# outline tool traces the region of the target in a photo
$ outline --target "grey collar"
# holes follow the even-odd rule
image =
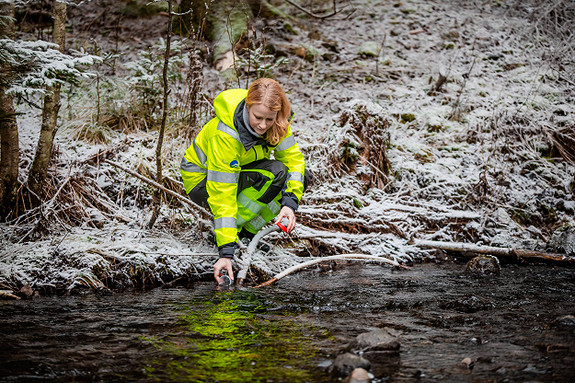
[[[247,110],[245,106],[245,101],[243,99],[237,107],[234,113],[233,123],[240,136],[240,140],[244,147],[246,151],[257,145],[267,146],[271,145],[265,140],[265,138],[257,134],[251,127],[249,123],[249,116]]]
[[[256,133],[253,129],[250,124],[249,117],[249,112],[247,106],[246,107],[244,103],[243,114],[242,112],[243,117],[243,121],[248,132],[254,136],[259,138],[263,138],[263,136]]]

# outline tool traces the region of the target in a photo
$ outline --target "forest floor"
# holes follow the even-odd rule
[[[272,74],[285,88],[296,115],[292,127],[315,179],[298,212],[299,226],[289,240],[278,234],[271,234],[272,252],[254,259],[255,269],[270,275],[307,257],[359,252],[411,263],[436,257],[437,253],[413,246],[412,239],[481,243],[488,245],[573,254],[574,203],[574,166],[568,162],[574,112],[573,44],[551,33],[549,18],[532,16],[527,7],[504,1],[388,1],[354,0],[342,14],[321,21],[308,17],[283,3],[282,7],[298,18],[291,20],[255,20],[253,39],[273,46],[277,56],[285,55],[290,63],[275,67]],[[100,129],[101,141],[87,141],[81,134],[102,104],[128,103],[129,93],[119,98],[121,87],[129,88],[127,63],[138,59],[165,35],[167,17],[163,13],[130,20],[113,1],[94,1],[70,11],[70,45],[103,55],[115,50],[119,55],[98,67],[100,83],[116,84],[95,95],[96,83],[69,89],[62,108],[53,189],[63,191],[47,204],[1,227],[0,284],[16,291],[27,283],[40,292],[74,289],[154,285],[209,276],[216,252],[198,225],[198,213],[178,203],[164,204],[154,229],[147,229],[152,188],[106,163],[93,160],[97,154],[153,178],[157,129]],[[238,80],[230,69],[223,74],[204,61],[197,105],[201,122],[209,117],[209,101],[227,87],[246,86],[256,75],[244,71]],[[163,148],[164,172],[177,190],[181,156],[189,144],[190,132],[175,123],[168,127]],[[39,129],[39,111],[21,105],[20,134],[24,170],[30,164]],[[189,96],[185,81],[179,80],[171,97],[181,107]],[[180,74],[183,79],[190,73],[185,67]],[[186,48],[191,42],[176,38]]]

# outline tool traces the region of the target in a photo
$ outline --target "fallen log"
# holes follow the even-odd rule
[[[509,248],[504,248],[457,242],[449,242],[425,240],[416,240],[412,243],[419,247],[432,248],[444,250],[448,251],[465,252],[484,254],[488,254],[496,256],[507,257],[526,261],[530,260],[560,263],[571,265],[575,265],[575,257],[564,254],[540,252],[538,251]]]

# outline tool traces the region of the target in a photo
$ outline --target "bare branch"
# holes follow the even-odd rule
[[[321,19],[326,19],[334,16],[338,14],[343,11],[346,7],[345,5],[342,9],[341,8],[338,12],[337,7],[336,0],[334,0],[333,5],[333,12],[329,14],[325,15],[319,15],[315,14],[309,10],[302,7],[298,4],[294,2],[291,0],[284,0],[288,3],[293,6],[297,8],[301,11],[314,18]]]
[[[198,205],[188,198],[185,197],[178,193],[166,188],[160,184],[155,181],[149,179],[140,174],[121,165],[113,161],[107,159],[103,159],[102,161],[111,165],[141,180],[163,191],[182,202],[191,206],[199,210],[207,216],[211,215],[207,210],[202,207]]]

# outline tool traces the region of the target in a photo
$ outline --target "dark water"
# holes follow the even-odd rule
[[[131,382],[330,382],[339,380],[328,375],[325,368],[358,334],[386,326],[397,334],[401,347],[399,356],[363,355],[371,361],[376,382],[575,382],[575,269],[548,266],[505,265],[500,276],[488,278],[471,278],[463,274],[464,264],[416,265],[409,270],[395,270],[375,265],[349,264],[330,271],[306,271],[283,280],[271,288],[218,291],[208,282],[189,288],[174,288],[100,296],[47,297],[26,301],[0,302],[0,382]],[[470,368],[461,362],[465,357],[471,360]]]

